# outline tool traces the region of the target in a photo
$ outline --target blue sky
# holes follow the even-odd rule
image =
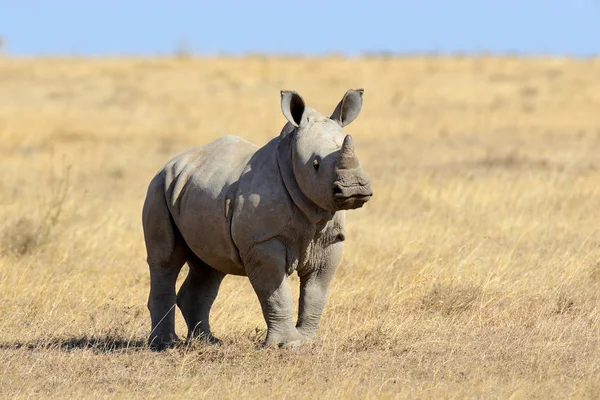
[[[129,0],[78,1],[56,0],[0,0],[0,34],[5,40],[5,52],[16,55],[142,55],[173,54],[182,44],[192,53],[205,54],[280,53],[319,54],[334,52],[356,55],[365,52],[421,53],[425,52],[452,53],[511,53],[589,56],[600,53],[600,0],[418,0],[410,1],[342,0],[264,1],[196,0],[153,1]]]

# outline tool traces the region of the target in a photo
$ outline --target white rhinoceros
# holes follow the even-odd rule
[[[348,90],[330,118],[305,105],[301,95],[288,91],[281,91],[281,108],[288,122],[278,136],[260,148],[237,136],[225,136],[206,145],[188,150],[172,159],[151,181],[143,209],[143,225],[151,282],[148,304],[152,326],[149,342],[153,348],[165,348],[177,340],[174,327],[175,303],[180,308],[188,328],[188,338],[199,337],[212,343],[219,342],[210,332],[209,313],[223,277],[228,274],[248,276],[260,302],[268,330],[265,343],[294,346],[316,335],[330,282],[340,260],[344,238],[345,210],[361,207],[372,195],[369,179],[360,167],[354,152],[351,135],[344,135],[343,127],[353,121],[361,111],[363,90]],[[287,277],[296,270],[300,279],[299,319],[294,323],[294,305]],[[180,270],[187,261],[189,273],[177,295],[174,287]]]

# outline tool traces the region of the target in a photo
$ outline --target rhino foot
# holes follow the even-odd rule
[[[279,336],[275,337],[276,336],[267,335],[267,338],[263,344],[263,347],[272,347],[286,349],[296,349],[301,347],[308,340],[296,332],[294,333],[283,337]]]
[[[211,333],[210,332],[208,333],[204,333],[192,335],[193,336],[188,337],[187,341],[188,343],[195,342],[199,342],[211,345],[220,345],[223,343],[222,340],[216,337]]]
[[[304,343],[304,340],[302,339],[297,339],[299,340],[294,340],[289,342],[283,343],[278,344],[279,348],[286,349],[297,349],[301,347]]]
[[[312,341],[304,339],[296,339],[296,340],[274,343],[276,342],[263,342],[261,346],[262,348],[285,349],[298,349],[304,346]]]
[[[175,335],[176,336],[169,335],[169,338],[163,338],[159,336],[154,336],[149,338],[148,343],[149,348],[153,351],[163,351],[167,349],[172,348],[176,346],[181,342],[179,338]]]

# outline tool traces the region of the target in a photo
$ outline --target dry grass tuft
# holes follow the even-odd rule
[[[3,230],[1,243],[2,252],[8,255],[14,255],[21,256],[32,253],[34,249],[45,243],[47,239],[45,230],[29,218],[20,218],[7,227]]]
[[[53,177],[49,183],[49,192],[43,194],[46,196],[38,206],[39,208],[28,213],[30,216],[19,217],[14,221],[6,225],[2,231],[0,237],[0,255],[3,254],[7,256],[21,256],[30,255],[40,250],[41,247],[49,243],[53,238],[54,231],[59,223],[65,207],[69,189],[68,170],[67,175],[59,180]]]
[[[453,285],[444,285],[440,283],[436,283],[421,297],[420,308],[425,311],[437,312],[448,315],[465,312],[472,308],[481,296],[481,290],[479,286],[467,284]]]

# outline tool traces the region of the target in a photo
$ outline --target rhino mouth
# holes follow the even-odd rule
[[[374,195],[368,186],[344,186],[337,184],[334,187],[334,200],[338,208],[343,209],[353,209],[361,207]]]

